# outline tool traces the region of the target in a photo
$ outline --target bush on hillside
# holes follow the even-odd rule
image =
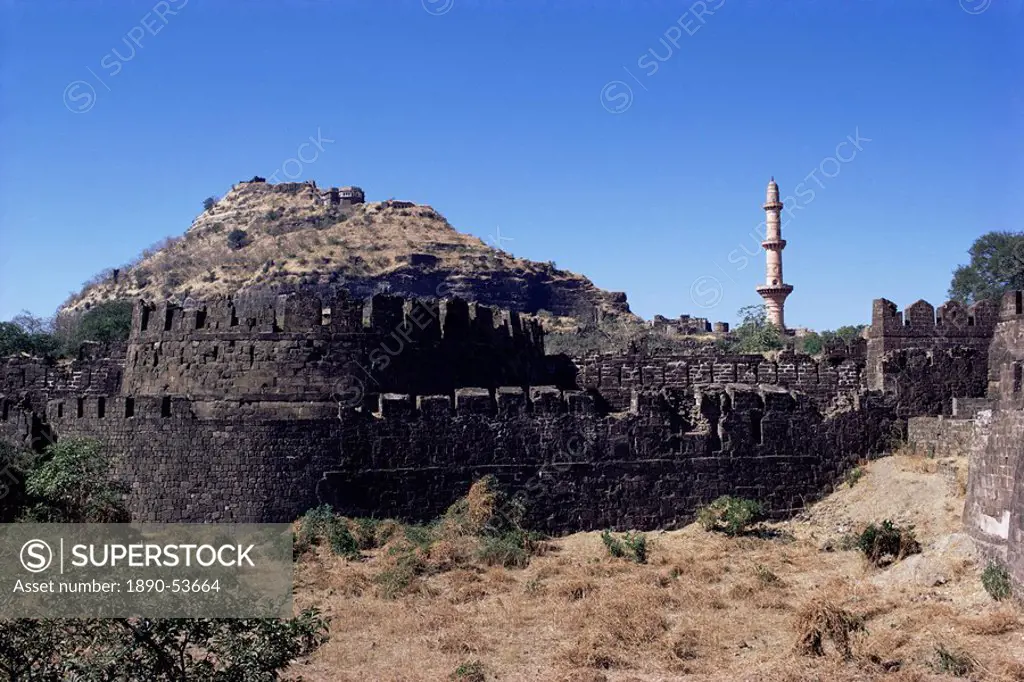
[[[241,249],[250,243],[250,239],[248,234],[245,230],[235,229],[227,234],[227,244],[230,249],[235,250]]]
[[[912,525],[901,527],[887,519],[878,525],[871,523],[860,534],[857,541],[857,545],[861,552],[876,566],[884,566],[921,551],[921,546],[915,537]]]
[[[758,501],[730,496],[721,496],[708,505],[698,511],[698,521],[705,530],[721,532],[733,536],[740,535],[748,531],[750,527],[759,521],[763,515],[763,507]]]

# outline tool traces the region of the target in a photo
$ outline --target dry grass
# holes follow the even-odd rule
[[[369,552],[366,561],[348,562],[323,553],[307,555],[298,566],[297,606],[317,604],[332,618],[331,641],[311,660],[293,667],[310,682],[447,680],[466,662],[480,662],[485,680],[543,680],[587,682],[650,682],[666,680],[918,680],[957,679],[938,673],[938,647],[968,655],[974,667],[969,679],[1022,680],[1024,671],[1020,607],[992,601],[980,586],[980,565],[965,553],[957,535],[962,502],[949,494],[941,475],[907,470],[893,457],[867,464],[870,474],[852,488],[844,488],[796,520],[775,526],[796,536],[794,541],[726,537],[693,527],[655,534],[648,565],[609,558],[598,533],[581,533],[550,541],[556,551],[533,558],[525,569],[488,568],[478,562],[416,577],[415,588],[390,600],[379,598],[371,580],[388,560],[383,549]],[[828,539],[847,528],[888,517],[915,524],[924,551],[884,569],[874,568],[857,551],[822,551]],[[487,506],[487,496],[481,494],[467,513]],[[807,656],[801,650],[814,650],[818,641],[824,656]]]

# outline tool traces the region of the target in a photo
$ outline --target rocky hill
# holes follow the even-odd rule
[[[610,317],[633,319],[624,294],[601,290],[585,277],[556,268],[553,263],[540,263],[512,256],[471,235],[458,232],[433,207],[394,200],[341,206],[324,201],[325,192],[313,183],[270,184],[256,179],[240,183],[196,219],[186,233],[145,251],[137,261],[100,274],[67,302],[64,309],[79,310],[101,301],[126,298],[175,299],[241,293],[283,292],[301,288],[326,292],[342,288],[361,298],[377,293],[414,296],[457,296],[487,304],[530,313],[542,310],[583,322]]]

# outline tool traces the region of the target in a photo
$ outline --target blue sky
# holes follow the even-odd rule
[[[646,317],[686,313],[731,321],[740,306],[761,302],[753,289],[765,276],[757,235],[766,182],[773,174],[793,209],[786,224],[785,279],[796,287],[786,307],[789,325],[825,328],[868,321],[871,300],[882,295],[904,306],[921,297],[938,304],[972,240],[989,229],[1021,230],[1022,140],[1022,0],[914,0],[861,2],[714,0],[699,2],[420,0],[350,2],[193,0],[81,2],[0,1],[0,320],[25,309],[47,315],[96,271],[127,261],[159,239],[185,231],[205,198],[255,174],[363,187],[369,200],[396,198],[434,205],[456,228],[496,242],[511,253],[582,272],[603,288],[626,291],[633,310]]]

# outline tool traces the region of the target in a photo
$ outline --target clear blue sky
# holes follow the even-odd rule
[[[760,302],[753,287],[764,278],[763,255],[755,250],[765,186],[772,174],[798,207],[784,227],[786,280],[796,287],[786,309],[789,325],[822,328],[867,321],[872,298],[943,301],[952,269],[979,233],[1022,228],[1022,0],[878,0],[870,2],[711,0],[700,2],[421,0],[348,2],[195,0],[78,2],[0,1],[0,320],[24,309],[48,315],[90,275],[129,260],[154,241],[186,230],[205,198],[255,174],[316,180],[320,186],[358,184],[372,201],[392,197],[433,205],[458,229],[495,241],[512,253],[581,272],[606,289],[626,291],[633,310],[646,317],[687,313],[732,321],[739,306]],[[284,163],[320,131],[322,151],[308,145],[300,152],[310,163]]]

